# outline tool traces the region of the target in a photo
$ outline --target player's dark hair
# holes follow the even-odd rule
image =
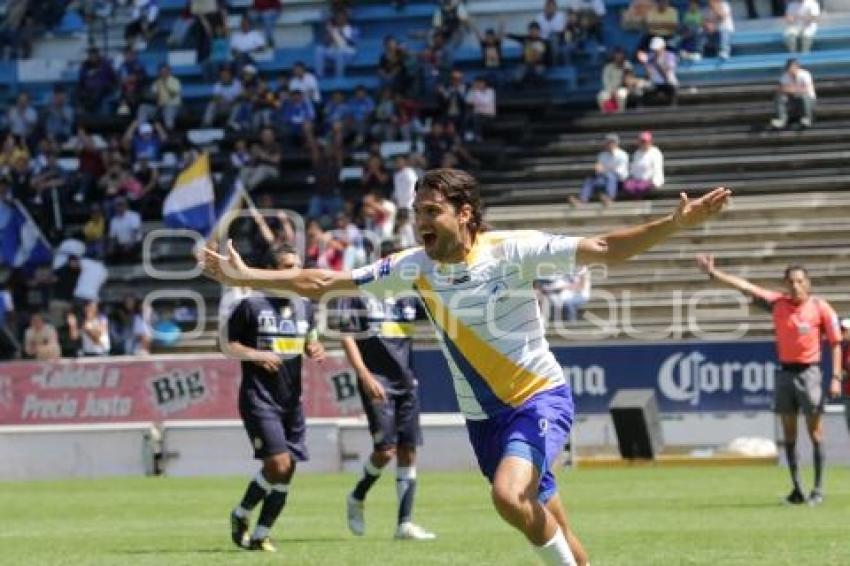
[[[801,264],[793,264],[786,267],[784,274],[784,279],[788,280],[793,272],[797,271],[801,271],[808,279],[809,275],[807,269]]]
[[[479,185],[474,176],[462,170],[447,168],[438,168],[427,171],[417,182],[415,187],[416,191],[427,189],[438,192],[458,210],[465,204],[471,205],[472,213],[472,218],[468,225],[473,235],[488,229],[483,220],[483,207],[481,202]]]

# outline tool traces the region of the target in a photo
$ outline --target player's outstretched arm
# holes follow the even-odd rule
[[[336,291],[356,291],[357,288],[350,272],[344,271],[340,272],[322,269],[303,269],[273,270],[248,268],[233,246],[232,241],[228,241],[227,254],[223,255],[208,247],[201,248],[197,258],[204,274],[208,277],[227,285],[292,292],[311,299],[319,299],[326,293]]]
[[[619,263],[643,252],[668,239],[679,230],[693,228],[705,222],[719,213],[728,202],[731,195],[731,190],[720,187],[699,198],[691,201],[684,192],[680,194],[680,201],[676,211],[659,219],[643,224],[616,230],[607,234],[580,240],[577,251],[577,263],[586,265],[598,263],[609,265]]]
[[[759,297],[765,295],[765,290],[745,279],[725,272],[715,266],[714,256],[710,254],[697,254],[696,261],[699,269],[705,273],[712,279],[753,297]]]

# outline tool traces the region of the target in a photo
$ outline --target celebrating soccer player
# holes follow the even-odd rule
[[[561,368],[545,341],[542,317],[532,288],[541,271],[571,273],[579,265],[619,263],[650,248],[682,229],[697,226],[720,211],[732,193],[721,187],[693,201],[683,193],[676,211],[651,222],[589,238],[560,236],[531,231],[486,232],[477,181],[470,174],[454,169],[431,169],[418,182],[414,201],[415,229],[422,246],[384,258],[372,265],[349,272],[309,269],[260,270],[248,268],[229,243],[226,256],[206,247],[198,256],[206,275],[225,284],[287,290],[316,299],[329,292],[350,292],[358,289],[380,299],[413,290],[421,298],[436,329],[480,468],[491,483],[492,501],[501,518],[523,533],[546,564],[568,565],[587,564],[587,554],[568,524],[550,467],[565,444],[573,419],[572,395]]]
[[[786,268],[784,280],[787,292],[783,293],[764,289],[744,279],[724,272],[717,268],[712,255],[698,255],[697,264],[711,278],[751,296],[760,305],[772,312],[779,360],[781,367],[775,386],[774,410],[781,418],[786,455],[792,482],[792,490],[786,498],[787,503],[800,504],[806,502],[800,482],[796,450],[798,412],[803,411],[812,444],[815,476],[813,489],[807,499],[812,506],[823,502],[822,484],[824,460],[822,443],[824,435],[822,420],[825,398],[822,388],[822,376],[819,365],[822,357],[821,347],[823,336],[827,338],[831,346],[833,374],[830,381],[829,392],[834,399],[841,395],[841,335],[837,315],[827,302],[811,295],[811,284],[805,267],[796,265]]]
[[[239,396],[239,410],[257,459],[263,460],[262,468],[249,484],[241,501],[231,514],[231,532],[233,542],[243,548],[272,552],[276,551],[269,535],[273,525],[285,506],[290,483],[295,471],[296,461],[307,460],[304,416],[301,404],[301,377],[302,353],[315,360],[324,358],[324,350],[312,328],[313,316],[311,303],[307,299],[275,297],[254,294],[242,299],[229,316],[227,327],[227,353],[241,359],[242,378]],[[291,247],[284,245],[272,250],[272,266],[280,270],[291,270],[300,267],[299,257]],[[251,512],[261,501],[263,505],[253,534],[248,536]]]

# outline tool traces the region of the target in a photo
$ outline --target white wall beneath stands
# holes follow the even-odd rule
[[[109,476],[142,476],[145,472],[143,455],[144,435],[149,430],[149,424],[136,425],[122,425],[118,428],[107,429],[99,426],[93,426],[86,429],[78,426],[66,427],[44,427],[40,429],[8,428],[0,432],[0,480],[56,479],[61,478],[87,478]]]
[[[0,427],[0,480],[42,479],[138,475],[145,474],[144,439],[149,425],[139,425],[44,427]],[[165,450],[171,454],[165,465],[166,474],[174,476],[223,475],[246,475],[254,473],[257,467],[244,431],[238,421],[213,421],[209,422],[165,422]],[[695,414],[663,416],[662,430],[666,446],[722,446],[741,436],[775,438],[776,428],[774,415],[765,412],[749,414]],[[308,423],[307,440],[312,460],[299,468],[303,472],[357,472],[371,449],[371,441],[363,419],[316,419]],[[424,443],[419,453],[418,467],[421,471],[478,469],[460,415],[423,415]],[[581,417],[574,426],[574,446],[607,446],[616,450],[616,438],[610,417],[603,415]],[[826,417],[828,463],[850,464],[850,440],[842,412],[830,412]],[[811,461],[810,444],[805,437],[799,442],[801,461],[806,464]]]

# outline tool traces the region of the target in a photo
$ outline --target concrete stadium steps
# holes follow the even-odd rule
[[[498,206],[489,206],[486,211],[486,218],[496,225],[508,228],[521,228],[513,222],[542,222],[566,220],[568,217],[577,222],[583,221],[592,222],[608,221],[612,224],[670,212],[676,205],[678,199],[669,198],[650,201],[628,202],[615,202],[609,207],[586,207],[574,209],[565,204],[561,205],[553,204],[545,206],[515,204],[508,207]],[[733,195],[732,203],[723,216],[717,222],[756,218],[773,218],[777,216],[792,220],[799,220],[795,213],[819,212],[822,208],[840,214],[844,211],[850,211],[850,190],[842,192],[820,192],[797,194],[781,194],[766,198],[759,196]],[[711,228],[700,228],[706,230]]]
[[[690,194],[700,193],[717,186],[727,186],[743,194],[770,194],[780,192],[816,191],[833,190],[845,190],[849,187],[848,176],[850,169],[846,167],[822,172],[818,171],[815,176],[793,177],[778,175],[772,178],[760,173],[746,179],[741,175],[734,177],[723,175],[711,177],[697,177],[686,179],[671,179],[659,193],[677,194],[682,191],[686,191]],[[578,193],[578,185],[566,186],[561,182],[544,182],[540,183],[515,184],[508,187],[484,187],[481,192],[486,201],[494,205],[508,205],[516,202],[545,204],[565,202],[569,195]]]
[[[748,123],[728,126],[708,126],[684,129],[659,127],[648,119],[642,126],[618,127],[613,124],[609,131],[618,133],[624,146],[631,150],[640,132],[648,129],[653,132],[656,144],[668,151],[673,150],[721,150],[740,148],[776,149],[786,147],[793,151],[830,143],[840,144],[845,140],[850,121],[833,120],[823,123],[816,122],[813,128],[802,130],[766,131]],[[520,159],[530,159],[571,155],[583,155],[594,156],[600,149],[603,136],[599,132],[562,134],[552,136],[532,135],[523,146],[513,146],[505,147],[495,142],[486,143],[475,147],[477,155],[487,151],[500,154],[506,161],[500,165],[507,168]]]
[[[850,155],[850,150],[847,145],[836,144],[828,148],[822,147],[799,149],[788,148],[784,151],[767,153],[754,151],[746,154],[741,151],[730,151],[708,156],[696,156],[694,152],[664,152],[665,177],[672,183],[689,184],[692,178],[698,179],[720,175],[730,175],[741,178],[738,174],[752,172],[761,175],[767,168],[771,175],[780,175],[786,171],[813,170],[842,173]],[[506,171],[490,174],[482,172],[479,180],[490,188],[497,186],[492,182],[498,180],[501,185],[511,181],[545,180],[549,179],[563,181],[571,180],[581,182],[593,169],[595,155],[576,159],[562,160],[551,163],[530,164],[518,170]]]
[[[606,115],[597,112],[593,113],[578,114],[570,112],[560,112],[542,113],[527,124],[530,128],[526,133],[547,134],[603,132],[620,129],[628,129],[647,128],[650,124],[655,128],[671,127],[679,130],[709,125],[740,125],[743,121],[757,125],[765,125],[773,115],[773,107],[772,96],[763,101],[722,104],[697,104],[686,107],[647,107],[620,114]],[[816,115],[819,122],[850,118],[850,98],[833,96],[818,99]],[[493,125],[493,131],[500,133],[513,130],[517,124],[497,120]]]

